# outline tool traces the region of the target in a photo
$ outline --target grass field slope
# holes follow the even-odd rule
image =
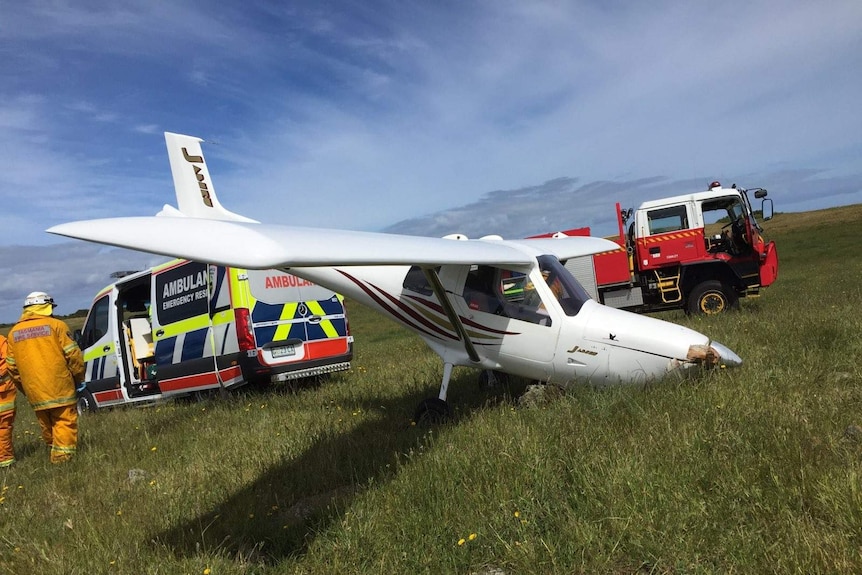
[[[82,418],[78,457],[64,466],[51,466],[30,407],[20,398],[14,438],[19,461],[0,476],[0,573],[272,574],[281,573],[441,573],[489,575],[536,573],[861,573],[862,569],[862,261],[862,205],[798,214],[780,214],[765,224],[767,236],[777,241],[781,260],[779,280],[759,298],[743,300],[740,311],[715,317],[688,317],[676,311],[659,316],[695,328],[736,350],[746,362],[741,369],[716,372],[701,379],[598,391],[584,388],[529,403],[520,401],[525,381],[489,391],[480,387],[474,370],[455,370],[450,390],[454,421],[434,428],[411,425],[412,410],[422,398],[436,393],[442,369],[437,358],[415,337],[373,313],[347,302],[357,346],[353,370],[310,386],[243,390],[226,396],[88,414]]]

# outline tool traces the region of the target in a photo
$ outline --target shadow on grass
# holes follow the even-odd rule
[[[173,551],[180,558],[192,557],[202,553],[217,554],[247,563],[272,564],[282,559],[303,555],[316,535],[340,519],[354,497],[375,484],[389,480],[397,475],[399,457],[428,442],[429,428],[410,424],[413,411],[422,399],[435,394],[436,390],[429,387],[428,392],[408,394],[388,401],[370,400],[362,411],[382,413],[348,433],[325,436],[297,458],[285,461],[265,472],[246,488],[230,496],[213,509],[177,527],[155,535],[155,543]],[[476,382],[476,371],[453,377],[449,397],[454,415],[446,425],[458,425],[469,419],[481,406],[510,402],[512,397],[522,390],[525,382],[516,381],[494,389],[482,389]]]

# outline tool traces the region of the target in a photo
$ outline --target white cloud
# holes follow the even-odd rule
[[[25,296],[32,291],[44,291],[53,296],[58,306],[55,312],[59,315],[68,315],[80,309],[88,309],[93,298],[100,289],[112,282],[110,274],[116,271],[145,269],[166,259],[161,257],[124,250],[105,248],[101,246],[79,242],[67,243],[50,246],[12,246],[0,247],[0,323],[10,323],[15,322],[20,315]]]

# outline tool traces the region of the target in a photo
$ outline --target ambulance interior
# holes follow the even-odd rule
[[[142,278],[142,283],[124,287],[118,298],[118,309],[125,341],[127,345],[127,356],[129,360],[129,368],[130,381],[137,392],[158,392],[157,384],[153,381],[155,361],[150,314],[150,277]]]

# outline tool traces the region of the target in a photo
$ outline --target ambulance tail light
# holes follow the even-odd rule
[[[236,329],[238,344],[240,351],[254,350],[256,346],[249,310],[246,308],[235,308]]]

